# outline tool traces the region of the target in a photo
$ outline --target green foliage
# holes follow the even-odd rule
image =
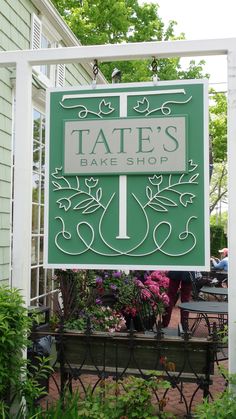
[[[214,212],[213,211],[219,204],[226,203],[227,201],[227,190],[228,192],[227,185],[227,162],[222,162],[220,163],[214,163],[213,173],[211,178],[210,191],[210,212]]]
[[[15,289],[9,289],[5,287],[1,287],[0,290],[0,394],[3,394],[8,391],[9,386],[17,386],[21,374],[25,364],[22,356],[22,352],[27,346],[28,341],[27,336],[30,327],[31,321],[28,316],[27,309],[24,307],[22,298],[19,291]]]
[[[42,395],[44,391],[39,384],[40,380],[48,375],[50,369],[47,358],[40,360],[38,368],[31,366],[31,372],[28,368],[27,360],[23,357],[23,353],[29,343],[28,338],[31,326],[32,320],[28,315],[28,311],[24,306],[24,302],[19,290],[15,289],[10,289],[6,287],[0,287],[0,397],[1,401],[0,408],[0,417],[6,418],[10,418],[10,408],[15,399],[18,401],[19,410],[16,414],[16,418],[22,418],[25,408],[33,405],[35,399]],[[20,403],[23,396],[26,404]]]
[[[210,121],[209,126],[211,141],[212,141],[213,157],[214,162],[225,162],[227,159],[227,98],[225,93],[218,93],[212,90],[213,94],[212,99],[214,104],[210,106]]]
[[[101,382],[101,386],[96,388],[94,392],[88,391],[85,397],[76,392],[73,394],[66,393],[63,401],[59,401],[54,405],[48,408],[47,411],[38,410],[38,417],[46,419],[63,417],[65,419],[108,419],[135,418],[139,419],[170,418],[175,416],[160,411],[156,413],[151,402],[153,396],[153,392],[157,392],[159,390],[166,389],[170,387],[169,383],[154,376],[147,380],[135,377],[130,377],[116,383],[112,382],[111,383]]]
[[[227,229],[228,217],[228,212],[226,211],[222,211],[224,212],[211,214],[210,218],[210,222],[211,226],[219,226],[219,225],[224,228],[223,229],[226,233]]]
[[[214,256],[218,257],[219,255],[218,250],[224,248],[222,247],[227,247],[227,240],[226,236],[224,232],[224,229],[222,225],[211,225],[210,230],[210,241],[211,255]]]
[[[236,419],[236,393],[227,388],[222,394],[221,394],[212,402],[206,399],[202,404],[197,406],[196,410],[195,419],[211,419],[215,418],[220,419]],[[233,376],[229,378],[229,381],[234,387],[236,383],[236,378],[234,374]]]
[[[176,36],[174,32],[176,21],[169,21],[166,27],[158,14],[158,5],[154,3],[144,4],[140,5],[138,0],[84,0],[80,2],[76,0],[53,0],[54,5],[83,45],[97,45],[130,42],[159,41],[164,41],[184,38],[183,34]],[[150,65],[150,61],[146,60],[134,61],[103,63],[100,67],[107,80],[111,81],[111,75],[114,68],[117,67],[122,71],[122,82],[126,82],[149,81],[153,74]],[[189,68],[185,71],[181,70],[180,65],[180,59],[175,57],[170,59],[162,59],[158,60],[158,66],[157,70],[158,76],[161,80],[170,80],[182,78],[198,78],[203,77],[203,67],[204,61],[200,61],[196,66],[194,61],[190,61]]]

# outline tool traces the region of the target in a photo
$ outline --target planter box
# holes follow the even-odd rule
[[[153,335],[147,335],[138,333],[133,336],[127,333],[121,333],[111,334],[99,332],[95,332],[88,336],[84,333],[67,332],[57,336],[57,347],[60,354],[59,358],[64,367],[67,365],[72,368],[89,369],[95,369],[110,371],[131,369],[143,374],[148,371],[177,372],[181,375],[183,373],[199,374],[203,375],[208,374],[212,374],[214,370],[214,361],[213,342],[203,338],[193,338],[189,341],[185,341],[180,337],[171,337],[158,339]]]

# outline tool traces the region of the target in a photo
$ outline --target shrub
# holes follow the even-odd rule
[[[47,374],[49,368],[47,364],[49,360],[45,359],[41,360],[37,369],[32,367],[30,373],[27,367],[27,361],[23,355],[23,351],[27,349],[28,342],[28,337],[30,330],[32,321],[28,315],[27,309],[24,305],[24,302],[19,290],[5,287],[0,287],[0,398],[1,402],[0,407],[0,417],[8,418],[10,413],[10,408],[15,400],[14,412],[18,410],[16,417],[23,417],[23,410],[30,405],[33,405],[35,399],[39,397],[43,391],[39,384],[39,379]],[[26,403],[21,403],[23,396]]]
[[[236,419],[236,394],[228,388],[221,394],[213,401],[206,400],[201,404],[196,407],[196,413],[194,417],[197,419],[211,419],[215,418],[220,419]],[[236,375],[232,375],[228,380],[234,387],[236,383]]]

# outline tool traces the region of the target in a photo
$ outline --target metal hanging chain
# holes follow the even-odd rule
[[[158,65],[156,58],[154,57],[152,62],[151,65],[151,69],[153,73],[157,73],[157,69]]]
[[[99,70],[98,63],[97,59],[94,59],[93,71],[94,77],[94,79],[95,81],[98,74]]]
[[[152,79],[154,83],[156,83],[160,80],[157,74],[158,70],[158,63],[155,57],[153,57],[153,60],[151,64],[151,70],[153,73]]]
[[[95,88],[96,88],[96,80],[99,70],[98,63],[97,59],[94,59],[93,72],[94,78],[93,76],[92,87]]]

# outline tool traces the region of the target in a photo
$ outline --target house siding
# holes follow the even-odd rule
[[[11,212],[12,168],[12,139],[13,117],[13,102],[14,76],[15,68],[0,68],[0,283],[8,283],[10,275],[11,253]],[[46,0],[41,0],[37,2],[33,0],[0,0],[0,50],[4,51],[28,49],[31,47],[31,32],[32,12],[42,18],[39,9]],[[91,83],[91,72],[82,66],[77,64],[71,64],[66,66],[65,77],[65,86],[68,86]],[[45,16],[46,19],[55,19],[55,17]],[[68,44],[68,34],[66,40]],[[71,41],[73,46],[75,41]]]

